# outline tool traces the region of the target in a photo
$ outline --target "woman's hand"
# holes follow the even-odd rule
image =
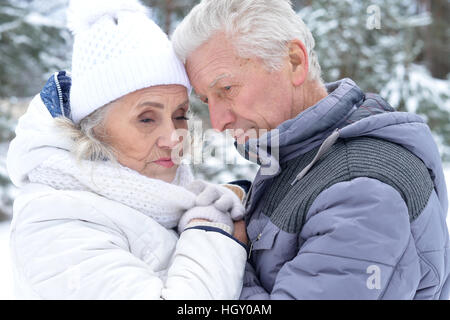
[[[233,237],[235,238],[246,245],[248,245],[248,238],[246,230],[246,225],[244,220],[234,221],[234,228]],[[212,222],[209,220],[197,218],[196,219],[192,219],[189,223],[202,222]]]
[[[189,223],[198,222],[211,222],[210,220],[198,218],[196,218],[191,220],[190,219]]]
[[[218,209],[212,205],[207,206],[196,206],[186,211],[181,217],[178,223],[178,232],[180,233],[184,231],[188,226],[192,222],[200,221],[205,222],[217,223],[225,226],[224,230],[230,234],[232,234],[234,227],[233,221],[231,217],[229,212],[225,211],[225,212]]]
[[[217,209],[223,212],[228,212],[233,220],[239,220],[243,218],[244,212],[244,208],[239,197],[235,191],[222,185],[213,184],[200,180],[195,180],[186,188],[197,195],[196,202],[196,206],[213,206]],[[234,187],[241,189],[240,187],[236,186]]]
[[[237,186],[238,190],[221,185],[213,184],[200,180],[195,180],[186,188],[196,195],[195,206],[185,212],[178,224],[178,229],[179,233],[183,232],[189,224],[197,222],[206,222],[220,224],[219,228],[223,229],[230,234],[234,235],[234,229],[235,225],[234,221],[238,221],[242,219],[244,215],[244,208],[241,202],[246,193]],[[240,222],[238,227],[244,231],[240,230],[236,233],[239,236],[238,240],[244,243],[248,243],[245,228],[245,222],[242,227]]]

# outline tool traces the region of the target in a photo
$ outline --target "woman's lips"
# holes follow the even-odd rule
[[[155,163],[162,166],[166,168],[172,168],[174,166],[174,162],[170,159],[172,158],[161,158],[153,162]]]

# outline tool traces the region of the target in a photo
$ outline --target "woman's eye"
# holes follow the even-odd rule
[[[179,116],[181,117],[176,117],[176,120],[179,120],[186,121],[190,119],[185,116]]]
[[[155,122],[153,121],[155,120],[148,118],[143,118],[145,119],[141,119],[140,122],[145,123]]]
[[[232,86],[226,86],[225,85],[224,90],[227,91],[231,90]]]

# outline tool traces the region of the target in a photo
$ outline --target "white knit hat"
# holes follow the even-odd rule
[[[71,0],[68,12],[68,25],[74,35],[74,44],[72,60],[72,83],[70,97],[72,120],[76,123],[100,107],[127,94],[150,86],[176,84],[185,86],[189,93],[191,89],[190,84],[183,65],[178,59],[167,36],[148,16],[148,9],[136,0]]]

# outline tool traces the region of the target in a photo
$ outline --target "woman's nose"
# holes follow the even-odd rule
[[[177,134],[176,133],[176,129],[172,121],[168,121],[168,122],[164,124],[165,125],[161,127],[161,131],[159,133],[159,137],[157,141],[157,146],[162,149],[173,149],[180,142]]]

